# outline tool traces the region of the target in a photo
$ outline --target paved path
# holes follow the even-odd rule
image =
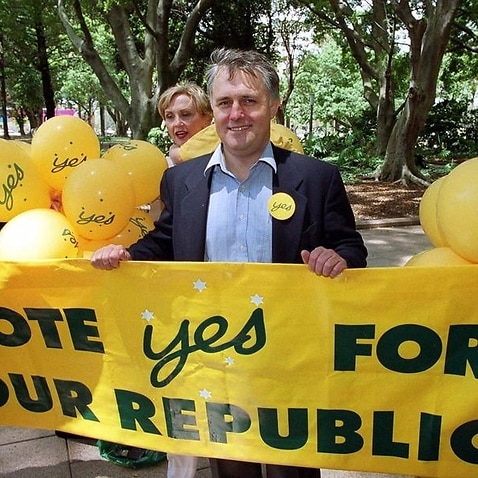
[[[154,467],[137,470],[123,468],[103,459],[99,455],[97,447],[77,440],[60,438],[50,431],[22,428],[0,427],[0,478],[7,478],[162,478],[166,477],[166,463]],[[410,257],[432,247],[419,226],[402,226],[360,230],[369,251],[369,267],[395,267],[404,265]],[[353,472],[323,470],[322,478],[391,478],[403,476]],[[211,478],[207,459],[201,459],[196,478]]]
[[[423,232],[421,226],[403,226],[399,227],[390,227],[370,229],[364,229],[360,231],[369,250],[368,267],[391,267],[402,266],[413,256],[423,251],[433,247]]]

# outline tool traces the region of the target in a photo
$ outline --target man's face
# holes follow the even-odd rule
[[[256,161],[270,139],[270,122],[274,117],[279,106],[279,101],[270,99],[262,80],[258,77],[256,78],[239,71],[231,80],[228,71],[223,69],[219,71],[212,85],[211,100],[217,132],[223,144],[226,158],[242,158]]]

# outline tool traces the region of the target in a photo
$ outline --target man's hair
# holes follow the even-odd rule
[[[241,71],[253,77],[262,79],[267,90],[271,101],[280,99],[279,88],[279,76],[267,57],[257,51],[221,48],[213,51],[211,55],[211,63],[206,73],[208,94],[211,98],[213,82],[220,71],[225,70],[229,73],[229,79],[234,78],[235,74]]]
[[[191,100],[196,110],[201,114],[212,118],[212,111],[208,97],[202,88],[195,83],[189,81],[187,82],[181,83],[171,87],[164,91],[161,95],[158,102],[158,110],[164,121],[165,117],[165,112],[168,107],[174,98],[175,97],[182,94],[188,96]]]

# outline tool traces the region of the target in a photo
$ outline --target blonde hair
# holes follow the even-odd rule
[[[161,95],[158,102],[158,110],[164,121],[165,117],[165,112],[176,95],[185,95],[190,98],[194,106],[199,113],[212,119],[213,114],[209,100],[203,89],[195,83],[189,81],[171,87],[164,91]]]

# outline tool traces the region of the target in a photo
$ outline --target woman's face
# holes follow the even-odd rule
[[[210,124],[211,120],[208,116],[202,114],[196,109],[194,104],[189,96],[185,94],[179,94],[174,96],[164,113],[164,120],[170,136],[174,143],[178,146],[182,145],[195,134]]]

